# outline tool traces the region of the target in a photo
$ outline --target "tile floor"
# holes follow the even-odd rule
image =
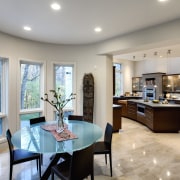
[[[95,180],[158,180],[180,180],[180,170],[179,172],[180,164],[180,133],[154,133],[150,130],[144,126],[134,121],[130,120],[126,118],[122,118],[122,128],[120,132],[113,134],[112,152],[113,164],[113,175],[112,179],[109,175],[110,173],[109,164],[105,165],[104,159],[104,155],[95,155],[94,166]],[[36,171],[36,162],[28,162],[20,165],[15,165],[13,172],[13,180],[39,180],[37,169]],[[7,150],[0,149],[0,179],[4,180],[8,180],[9,176],[9,155]],[[50,154],[46,154],[44,157],[44,164],[42,167],[42,172],[46,167],[47,162],[48,164]]]

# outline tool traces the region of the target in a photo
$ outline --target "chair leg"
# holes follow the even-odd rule
[[[43,154],[40,155],[41,161],[41,165],[43,165]]]
[[[54,172],[51,172],[51,180],[54,180]]]
[[[12,180],[12,177],[13,165],[10,165],[9,180]]]
[[[39,162],[37,158],[36,160],[37,172],[39,168]]]
[[[94,180],[94,171],[92,171],[91,176],[91,180]]]
[[[41,162],[42,162],[40,157],[39,161],[38,165],[39,163],[39,174],[41,180]]]
[[[105,162],[107,165],[107,154],[105,154]]]
[[[111,178],[112,176],[112,156],[110,152],[109,156],[110,168]]]

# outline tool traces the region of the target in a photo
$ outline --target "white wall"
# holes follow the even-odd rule
[[[18,114],[19,110],[17,105],[19,100],[18,97],[18,86],[21,84],[18,80],[18,62],[20,59],[29,60],[34,60],[43,61],[46,65],[46,72],[48,79],[45,91],[52,88],[52,80],[51,76],[52,71],[51,67],[52,65],[52,61],[71,62],[76,62],[77,87],[76,85],[77,101],[77,114],[82,114],[83,109],[82,104],[83,106],[82,82],[84,74],[90,72],[94,75],[95,87],[95,92],[94,115],[94,121],[102,127],[105,127],[106,121],[106,117],[109,118],[109,121],[112,121],[112,115],[107,112],[108,106],[112,106],[108,104],[113,102],[107,102],[106,98],[107,94],[106,90],[107,84],[106,75],[109,74],[107,67],[108,67],[111,60],[107,60],[105,56],[95,55],[97,54],[95,45],[72,46],[47,44],[25,40],[14,37],[1,33],[0,34],[0,57],[8,57],[10,62],[9,65],[10,65],[9,86],[9,112],[8,117],[9,127],[13,132],[17,130],[19,126],[19,121]],[[48,119],[53,119],[50,116],[49,108],[48,107],[45,113]],[[111,89],[112,85],[111,86],[112,81],[109,82],[107,87]]]

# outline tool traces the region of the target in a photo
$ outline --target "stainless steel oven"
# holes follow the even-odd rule
[[[143,98],[144,96],[144,99],[152,100],[156,99],[156,90],[153,86],[153,88],[147,88],[149,87],[145,88],[143,94],[144,92]]]

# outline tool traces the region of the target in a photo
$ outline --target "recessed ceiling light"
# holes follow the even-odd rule
[[[97,27],[93,30],[96,32],[101,32],[102,30],[102,28],[98,27]]]
[[[52,3],[51,6],[52,9],[55,10],[59,10],[61,8],[59,4],[57,3]]]
[[[31,27],[27,26],[24,26],[23,29],[27,31],[31,31]]]
[[[165,2],[169,0],[167,0],[157,0],[160,2]]]

